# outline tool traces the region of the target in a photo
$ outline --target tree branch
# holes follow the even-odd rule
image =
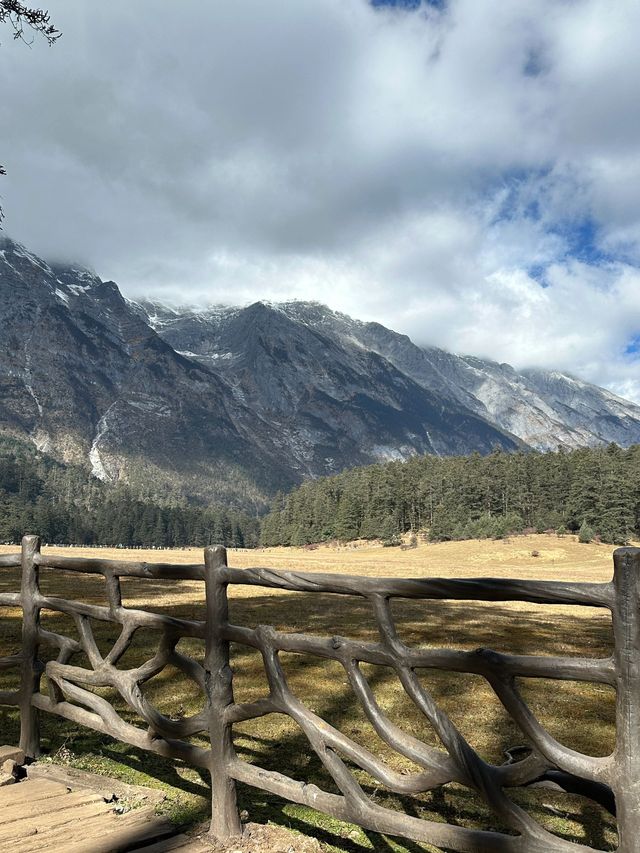
[[[63,34],[51,23],[49,12],[43,9],[33,8],[26,6],[18,0],[0,0],[0,23],[7,23],[13,28],[13,38],[25,41],[25,27],[30,29],[44,37],[51,47]]]
[[[33,41],[28,41],[25,37],[25,28],[30,29],[45,38],[50,47],[63,35],[51,22],[49,12],[43,9],[33,8],[26,6],[18,0],[0,0],[0,24],[7,23],[12,27],[14,40],[21,40],[30,45]],[[0,204],[0,229],[5,214]],[[6,169],[0,164],[0,176],[6,175]]]

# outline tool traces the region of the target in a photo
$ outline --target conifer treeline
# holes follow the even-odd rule
[[[36,531],[45,541],[83,545],[179,547],[218,544],[235,547],[307,544],[335,539],[378,538],[391,542],[407,531],[426,531],[433,540],[499,537],[529,528],[540,531],[592,529],[604,541],[622,544],[630,538],[640,538],[640,444],[623,451],[617,445],[564,452],[495,452],[490,455],[440,458],[429,456],[359,468],[306,483],[286,495],[278,494],[262,522],[230,508],[196,506],[176,497],[141,496],[126,485],[106,486],[79,466],[62,465],[21,442],[0,435],[0,542],[18,542],[24,532]]]
[[[577,531],[581,526],[590,527],[603,541],[621,543],[640,535],[640,444],[624,450],[613,444],[606,447],[581,449],[569,452],[494,452],[490,455],[440,458],[427,456],[350,470],[339,475],[308,482],[286,496],[278,495],[262,524],[261,541],[263,545],[301,545],[334,539],[381,538],[390,541],[406,531],[427,531],[433,540],[497,537],[527,529]]]
[[[0,542],[16,543],[25,532],[37,532],[45,542],[83,545],[176,547],[215,544],[237,547],[254,547],[259,537],[259,521],[236,511],[223,508],[195,506],[173,499],[165,504],[142,498],[125,485],[108,486],[95,479],[83,468],[59,464],[21,443],[3,436],[0,440]]]

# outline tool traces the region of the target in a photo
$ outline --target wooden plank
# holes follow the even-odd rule
[[[78,806],[82,806],[92,803],[104,803],[104,799],[99,795],[86,791],[67,793],[63,796],[53,797],[24,801],[18,804],[8,804],[3,810],[0,831],[2,836],[11,831],[10,824],[18,823],[26,819],[30,819],[48,815],[54,812],[62,810],[69,811]]]
[[[156,816],[153,807],[147,807],[120,815],[115,814],[113,805],[106,802],[101,794],[85,789],[72,791],[64,784],[47,780],[34,780],[19,783],[0,790],[0,849],[15,847],[22,853],[35,853],[39,851],[73,853],[113,853],[153,845],[161,839],[173,840],[174,826],[164,818]],[[166,850],[181,850],[193,840],[183,835]]]
[[[4,818],[4,812],[5,808],[21,803],[37,799],[44,799],[69,793],[68,788],[60,783],[47,781],[37,782],[24,782],[2,788],[0,788],[0,824]]]
[[[131,850],[147,842],[152,842],[172,835],[175,831],[173,825],[167,820],[157,816],[151,807],[130,812],[125,816],[116,816],[113,821],[108,836],[104,833],[91,837],[89,846],[86,834],[77,843],[71,844],[67,842],[64,848],[64,853],[85,853],[89,850],[93,853],[118,853],[122,851]],[[56,850],[55,846],[46,850]]]
[[[47,831],[42,832],[24,839],[16,839],[19,843],[18,850],[22,853],[37,853],[44,850],[48,853],[67,851],[71,845],[84,845],[84,851],[88,853],[94,849],[93,839],[97,837],[108,838],[113,831],[116,818],[114,813],[89,818],[80,824],[73,823]]]
[[[27,766],[27,775],[29,780],[44,779],[66,785],[70,790],[87,789],[100,794],[109,802],[115,794],[117,799],[141,805],[155,805],[162,802],[167,798],[164,791],[160,789],[134,785],[76,768],[59,766],[54,764],[43,764],[35,763]]]
[[[145,809],[118,816],[113,812],[95,816],[79,822],[74,821],[20,841],[19,853],[36,853],[41,850],[53,853],[117,853],[121,851],[134,849],[138,844],[156,840],[173,832],[173,827],[168,821],[156,817],[152,809]]]
[[[63,826],[67,827],[70,822],[85,825],[87,819],[113,812],[113,806],[107,804],[101,799],[73,807],[63,807],[59,810],[54,812],[35,816],[28,816],[0,827],[0,844],[16,839],[28,837],[34,834],[40,835]]]

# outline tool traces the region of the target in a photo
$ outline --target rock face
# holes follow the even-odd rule
[[[267,495],[311,477],[374,461],[405,458],[416,453],[457,454],[501,448],[574,446],[612,440],[624,445],[640,440],[640,408],[563,374],[534,371],[516,373],[511,367],[416,346],[407,338],[376,324],[360,322],[313,303],[256,304],[243,308],[176,309],[150,302],[136,304],[123,298],[114,282],[103,282],[93,272],[69,266],[50,265],[8,239],[0,239],[0,428],[31,439],[38,447],[66,460],[84,461],[101,480],[125,479],[202,498],[258,508]]]
[[[321,305],[305,303],[290,303],[282,307],[288,314],[313,327],[330,331],[338,339],[355,341],[368,350],[378,353],[421,386],[449,399],[456,400],[479,416],[538,450],[555,450],[559,447],[570,448],[614,442],[624,447],[640,442],[640,406],[623,399],[606,390],[561,372],[530,369],[518,372],[509,365],[467,356],[459,356],[435,347],[417,347],[407,336],[396,333],[376,323],[363,323],[332,311]]]
[[[254,413],[235,399],[221,378],[204,366],[175,352],[122,296],[114,282],[103,282],[89,271],[51,266],[6,239],[0,246],[0,313],[3,333],[0,339],[0,427],[19,435],[28,435],[40,448],[68,461],[85,461],[102,480],[137,479],[142,483],[152,478],[156,489],[180,487],[190,494],[214,495],[221,500],[235,500],[241,495],[262,497],[278,479],[284,486],[296,481],[284,469],[276,453],[271,452],[270,428],[258,423]]]

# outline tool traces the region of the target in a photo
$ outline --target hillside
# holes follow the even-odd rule
[[[615,441],[623,447],[640,440],[640,408],[600,389],[561,374],[532,371],[517,373],[510,367],[416,346],[409,339],[379,325],[357,321],[315,303],[254,304],[244,308],[175,309],[149,302],[137,304],[124,298],[115,282],[103,281],[93,272],[70,265],[50,264],[7,238],[0,238],[0,309],[5,333],[0,339],[0,431],[24,440],[64,462],[85,466],[104,483],[125,482],[137,490],[151,484],[160,493],[261,513],[275,492],[356,466],[426,454],[442,457],[472,453],[594,445]]]
[[[90,545],[174,547],[219,543],[235,547],[256,545],[260,526],[256,519],[224,507],[187,505],[178,495],[159,494],[152,489],[135,491],[125,484],[106,484],[92,476],[86,467],[60,463],[28,443],[0,435],[0,543],[18,543],[25,532],[37,532],[44,542]]]
[[[280,328],[286,339],[287,331],[298,339],[305,335],[327,340],[352,358],[378,356],[425,390],[460,406],[536,450],[567,449],[613,442],[625,447],[640,441],[640,407],[603,389],[561,372],[532,369],[517,371],[509,365],[469,356],[460,356],[435,347],[417,345],[408,338],[377,323],[365,323],[334,311],[319,303],[289,302],[276,304],[260,303],[247,309],[216,307],[207,309],[170,308],[157,303],[141,303],[145,317],[162,338],[176,349],[204,364],[214,364],[242,387],[245,398],[256,402],[251,387],[246,387],[239,369],[242,364],[244,341],[240,333],[246,313],[259,311],[272,328]],[[313,372],[313,365],[302,363],[296,366],[296,376],[312,378],[321,384],[324,377],[321,365],[316,367],[317,377]],[[433,452],[449,455],[453,452],[451,440],[437,441],[433,445]],[[292,347],[284,343],[281,351],[291,356]],[[300,349],[296,342],[294,352]]]

